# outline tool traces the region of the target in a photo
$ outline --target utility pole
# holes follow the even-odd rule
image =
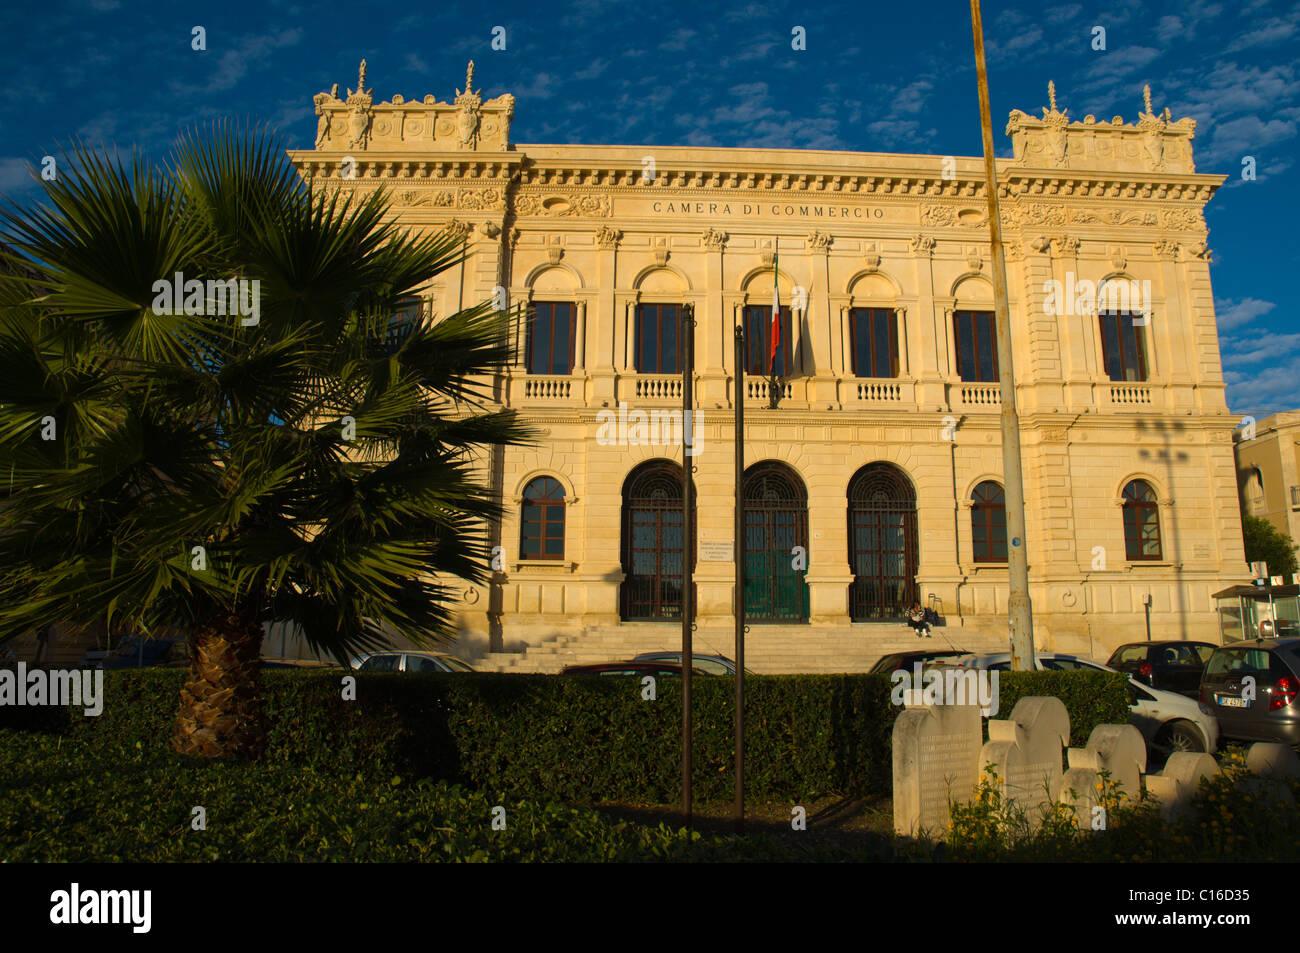
[[[994,289],[997,354],[1001,397],[1001,422],[1008,546],[1009,594],[1008,601],[1012,670],[1031,670],[1035,668],[1031,602],[1028,587],[1023,480],[1013,363],[1005,257],[1003,248],[990,106],[979,0],[971,0],[971,8],[982,132]]]
[[[744,832],[744,692],[745,590],[745,562],[746,556],[744,502],[744,448],[745,348],[746,344],[743,326],[737,325],[735,329],[735,385],[733,395],[735,403],[734,448],[735,478],[735,520],[733,554],[735,562],[735,656],[734,785],[733,818],[736,833]]]
[[[695,320],[693,306],[687,305],[682,308],[680,339],[682,348],[683,400],[683,451],[682,580],[682,783],[683,811],[686,827],[692,827],[692,689],[693,643],[692,634],[694,609],[692,596],[693,576],[692,560],[694,544],[692,461],[695,450],[692,439],[693,431],[692,409],[693,397],[692,383],[694,356],[693,351]]]

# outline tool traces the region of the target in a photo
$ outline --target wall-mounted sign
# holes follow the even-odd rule
[[[708,561],[733,561],[733,545],[731,540],[726,541],[700,541],[699,546],[701,559]]]

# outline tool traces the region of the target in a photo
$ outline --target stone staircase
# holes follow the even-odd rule
[[[932,628],[932,638],[920,639],[908,625],[883,623],[818,627],[752,624],[746,638],[746,669],[758,674],[787,674],[865,672],[884,655],[899,651],[958,649],[981,654],[1008,650],[1006,635],[951,624]],[[680,625],[631,624],[559,635],[517,652],[490,652],[471,663],[480,671],[527,673],[558,673],[564,666],[625,660],[644,652],[681,650]],[[733,631],[712,629],[694,634],[694,651],[734,657]]]

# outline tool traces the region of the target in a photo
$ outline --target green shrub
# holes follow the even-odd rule
[[[680,784],[680,684],[674,679],[659,679],[657,700],[642,701],[640,679],[586,676],[365,673],[357,676],[357,701],[342,701],[340,672],[263,672],[265,708],[269,729],[265,762],[339,773],[443,779],[493,794],[592,803],[603,801],[675,802]],[[891,681],[886,675],[796,675],[748,677],[746,681],[746,787],[749,798],[803,803],[824,796],[889,795],[891,783],[891,732],[899,709],[890,703]],[[90,734],[99,746],[120,751],[167,752],[183,670],[158,670],[106,672],[104,713],[97,718],[71,717],[71,732]],[[1007,718],[1019,696],[1047,693],[1061,697],[1071,715],[1072,744],[1082,746],[1094,725],[1128,720],[1124,676],[1071,672],[1001,673],[999,718]],[[697,799],[725,800],[732,795],[733,679],[694,678],[694,786]]]

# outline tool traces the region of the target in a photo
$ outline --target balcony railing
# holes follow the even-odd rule
[[[959,388],[959,398],[961,406],[971,408],[986,407],[990,408],[1000,406],[1001,402],[1000,384],[992,383],[960,383]]]
[[[674,399],[680,401],[682,397],[683,384],[681,375],[643,375],[636,378],[634,396],[639,400]]]
[[[523,379],[524,397],[530,400],[552,400],[561,401],[569,399],[574,383],[573,379],[567,376],[530,376]]]
[[[857,399],[861,401],[896,403],[904,400],[902,384],[895,382],[878,382],[857,382],[855,391]]]
[[[1150,405],[1152,402],[1151,387],[1146,385],[1122,384],[1112,384],[1109,388],[1111,405]]]
[[[745,378],[745,395],[748,400],[768,400],[770,391],[769,382],[766,378]],[[793,393],[793,386],[788,382],[784,382],[782,398],[790,398]]]

